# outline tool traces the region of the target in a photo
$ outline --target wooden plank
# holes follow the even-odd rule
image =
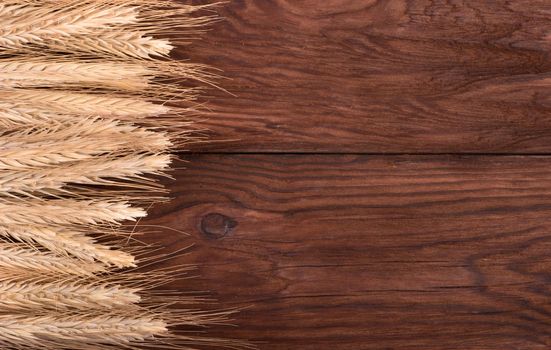
[[[207,99],[212,110],[203,126],[211,130],[211,137],[222,142],[199,145],[194,150],[258,152],[342,152],[373,153],[381,152],[450,153],[460,152],[521,153],[547,153],[551,151],[551,62],[549,54],[551,47],[551,2],[544,0],[439,1],[431,0],[327,0],[323,1],[253,0],[233,0],[220,7],[220,15],[225,19],[216,25],[200,40],[178,52],[178,57],[189,57],[196,62],[207,63],[222,70],[228,79],[218,83],[237,97],[212,89]]]
[[[174,174],[178,180],[170,185],[175,200],[154,209],[148,223],[188,232],[191,238],[170,229],[149,238],[168,246],[167,251],[174,251],[191,243],[195,244],[191,254],[177,257],[164,265],[197,263],[201,277],[176,283],[173,287],[185,290],[211,290],[224,307],[250,307],[235,317],[239,327],[214,327],[208,334],[255,340],[265,349],[547,349],[551,344],[551,157],[422,156],[286,155],[213,155],[191,155],[187,168]]]

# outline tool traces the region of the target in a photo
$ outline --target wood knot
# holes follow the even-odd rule
[[[201,230],[203,234],[212,239],[219,239],[227,235],[232,232],[234,228],[238,225],[237,221],[229,217],[219,213],[210,213],[203,217],[201,224]]]

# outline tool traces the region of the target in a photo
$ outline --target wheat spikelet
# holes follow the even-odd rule
[[[8,90],[0,91],[0,102],[11,101],[28,101],[32,102],[33,106],[41,108],[46,111],[82,115],[94,115],[104,117],[127,118],[131,117],[137,119],[141,118],[166,114],[170,112],[170,108],[165,106],[133,98],[108,97],[101,95],[39,90]]]
[[[32,245],[39,245],[63,257],[74,257],[86,263],[93,263],[97,261],[108,267],[113,266],[119,268],[135,267],[135,256],[121,250],[115,250],[110,247],[96,243],[93,238],[82,234],[82,232],[66,227],[56,227],[33,225],[2,224],[0,227],[0,236],[12,239]]]
[[[167,135],[161,132],[153,132],[143,128],[121,124],[117,121],[94,119],[86,119],[81,122],[61,125],[44,126],[38,129],[34,127],[9,132],[4,135],[0,132],[0,170],[20,170],[39,167],[57,165],[70,162],[89,160],[102,155],[108,158],[112,158],[136,152],[145,152],[152,153],[161,152],[171,147],[171,143]]]
[[[128,202],[85,200],[57,199],[45,201],[30,199],[23,202],[16,200],[12,201],[0,200],[0,225],[24,225],[28,224],[45,225],[78,225],[83,224],[88,225],[111,224],[117,224],[123,221],[129,220],[133,221],[138,218],[146,216],[146,212],[141,208],[134,208]]]
[[[69,116],[54,112],[44,110],[33,107],[28,104],[23,104],[12,101],[0,101],[0,128],[3,130],[8,130],[16,128],[27,127],[30,125],[37,125],[52,122],[65,122],[74,120],[74,116]]]
[[[13,281],[0,281],[0,312],[5,312],[11,310],[34,310],[42,312],[46,310],[61,311],[75,309],[89,312],[94,309],[103,309],[110,310],[118,308],[132,309],[141,299],[137,290],[123,287],[116,284],[100,283],[86,283],[67,281],[49,282],[44,283]]]
[[[4,135],[0,134],[0,145],[1,159],[5,164],[6,168],[13,167],[39,166],[86,159],[94,155],[108,154],[115,155],[137,152],[143,152],[154,153],[164,151],[171,146],[171,141],[162,132],[152,132],[142,128],[120,125],[115,122],[103,120],[86,120],[79,123],[61,125],[43,125],[39,130],[35,127],[10,131]],[[36,165],[32,163],[34,158],[46,158],[43,162],[38,160]],[[78,132],[87,133],[94,130],[98,130],[96,134],[84,135]],[[18,163],[12,165],[8,164],[11,159],[17,159]],[[60,159],[55,159],[58,153]],[[65,138],[59,137],[68,134]],[[39,148],[44,149],[40,152]]]
[[[0,271],[6,271],[10,270],[19,275],[28,276],[28,275],[51,276],[67,276],[71,275],[91,277],[100,273],[106,272],[106,267],[98,263],[72,259],[62,256],[53,254],[35,249],[31,249],[24,245],[19,245],[11,243],[0,243]],[[0,228],[0,236],[4,231]]]
[[[0,20],[3,24],[0,28],[0,47],[11,48],[18,48],[26,44],[39,43],[48,38],[59,37],[68,37],[74,34],[87,33],[94,29],[108,26],[135,23],[137,19],[137,11],[135,7],[115,6],[99,6],[96,2],[77,6],[77,1],[72,4],[56,5],[51,4],[39,6],[28,6],[3,4],[0,8]]]
[[[3,176],[0,180],[0,192],[7,194],[31,196],[36,192],[53,194],[70,184],[75,185],[130,186],[134,183],[133,187],[155,190],[155,184],[142,177],[146,174],[161,175],[163,170],[167,170],[171,160],[169,155],[163,154],[158,155],[140,154],[131,154],[131,155],[114,158],[102,158],[98,156],[91,160],[72,163],[64,163],[54,167],[11,169],[3,171]],[[79,190],[72,185],[71,189],[67,189],[67,193],[75,193]]]
[[[115,120],[92,118],[86,118],[80,121],[69,122],[62,124],[39,125],[31,128],[21,129],[17,132],[10,132],[9,134],[3,135],[3,139],[0,145],[17,144],[17,137],[23,137],[24,143],[20,139],[18,143],[33,144],[38,144],[51,146],[77,140],[82,143],[94,140],[98,143],[96,146],[98,154],[107,152],[111,153],[115,153],[122,150],[127,151],[146,152],[155,153],[168,150],[172,145],[169,137],[166,132],[149,130],[145,128],[119,122]]]
[[[66,61],[56,62],[51,60],[29,59],[24,60],[18,59],[0,60],[0,86],[11,88],[16,87],[50,87],[67,86],[73,88],[80,86],[102,87],[132,91],[147,89],[151,81],[155,75],[155,71],[142,65],[122,62],[96,62]]]
[[[86,348],[86,345],[93,345],[101,348],[108,345],[115,346],[124,346],[166,335],[168,331],[166,322],[150,316],[138,316],[133,317],[117,316],[57,316],[44,316],[40,317],[24,316],[0,316],[0,346],[7,347],[37,346],[40,348],[55,349],[71,347],[71,343],[79,348]]]
[[[194,35],[201,32],[201,28],[214,20],[215,16],[188,16],[193,12],[211,7],[213,5],[193,6],[167,1],[97,1],[69,1],[27,1],[23,15],[20,1],[11,6],[5,6],[5,15],[14,18],[14,22],[22,22],[19,27],[12,28],[8,33],[0,33],[0,47],[15,48],[28,54],[32,52],[29,48],[39,49],[45,52],[63,52],[71,54],[86,54],[90,57],[101,56],[146,59],[168,56],[173,47],[169,40],[154,38],[158,34],[169,34],[176,30],[181,35]],[[57,13],[61,23],[53,22],[49,19],[52,13]],[[29,13],[34,15],[37,8],[45,12],[43,16],[29,17]],[[83,11],[85,16],[76,16],[75,11]],[[35,7],[35,12],[29,9]]]
[[[68,39],[52,37],[46,42],[52,51],[59,51],[78,54],[85,56],[92,53],[97,56],[104,57],[117,57],[126,58],[149,59],[156,57],[167,57],[174,47],[169,40],[161,39],[157,39],[143,32],[113,31],[99,33],[93,37],[78,35],[74,35]]]

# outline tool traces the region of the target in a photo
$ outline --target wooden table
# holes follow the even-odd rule
[[[253,340],[262,349],[462,349],[547,349],[551,348],[551,47],[551,0],[231,0],[218,10],[225,20],[215,24],[202,40],[182,49],[178,55],[222,69],[226,79],[218,83],[236,96],[212,88],[207,94],[210,111],[200,126],[206,128],[213,143],[195,145],[170,185],[174,201],[153,209],[149,223],[187,232],[191,237],[169,229],[157,236],[170,252],[193,243],[195,248],[163,265],[198,263],[198,278],[174,283],[183,290],[211,291],[222,308],[246,307],[233,321],[238,327],[212,327],[210,335]]]

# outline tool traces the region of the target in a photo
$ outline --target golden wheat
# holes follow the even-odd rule
[[[142,32],[130,32],[129,31],[107,31],[98,33],[93,37],[81,35],[75,35],[68,38],[63,38],[51,37],[46,43],[55,51],[61,51],[85,56],[93,52],[95,56],[106,57],[125,57],[141,59],[148,59],[156,57],[166,57],[172,51],[173,47],[169,40],[157,39]]]
[[[166,335],[168,331],[167,324],[163,321],[150,316],[143,316],[137,315],[133,317],[117,316],[41,316],[37,317],[27,316],[0,316],[0,346],[9,348],[14,347],[19,348],[34,347],[50,349],[71,348],[75,347],[80,349],[95,346],[98,350],[107,345],[122,347],[154,338],[154,337]]]
[[[0,128],[5,132],[15,128],[28,127],[34,125],[48,124],[53,122],[57,123],[61,123],[75,120],[75,116],[68,115],[64,115],[60,113],[48,111],[44,111],[41,109],[33,107],[28,101],[26,104],[14,101],[0,101]]]
[[[83,54],[93,57],[101,56],[146,59],[157,57],[166,57],[174,47],[169,40],[156,38],[152,35],[169,34],[176,30],[181,36],[193,36],[201,31],[204,26],[214,20],[215,16],[188,16],[193,12],[211,7],[213,5],[194,6],[179,4],[169,1],[83,1],[77,2],[73,1],[27,1],[26,6],[21,7],[21,1],[15,1],[13,5],[6,4],[0,14],[4,14],[9,30],[0,33],[0,47],[16,49],[28,55],[38,48],[42,52],[64,52],[70,54]],[[53,21],[51,16],[60,17],[62,21]],[[84,15],[78,15],[80,10]]]
[[[15,48],[34,43],[39,43],[49,38],[56,37],[69,37],[74,34],[89,33],[98,28],[103,28],[108,26],[135,23],[137,19],[137,9],[133,7],[119,6],[102,6],[96,3],[91,3],[78,5],[77,1],[71,4],[55,5],[51,4],[39,6],[27,6],[4,4],[0,7],[0,20],[3,24],[0,28],[0,47]]]
[[[49,167],[13,169],[4,170],[3,175],[0,179],[0,193],[11,195],[33,196],[37,193],[50,194],[56,194],[70,185],[90,185],[136,187],[155,190],[155,183],[145,179],[143,175],[161,175],[163,170],[167,170],[171,161],[170,155],[164,154],[133,154],[116,158],[98,156],[90,160],[76,162],[62,163],[55,167]],[[67,194],[77,192],[77,188],[70,191],[72,187],[65,190]]]
[[[99,262],[108,267],[124,268],[135,267],[135,258],[132,254],[119,250],[112,249],[111,247],[97,243],[93,238],[82,234],[82,232],[71,227],[58,227],[34,225],[6,224],[0,225],[0,236],[28,244],[40,246],[60,256],[71,257],[77,258],[86,263],[90,263]]]
[[[142,65],[122,62],[97,62],[65,61],[57,62],[45,59],[9,59],[0,61],[0,85],[6,88],[21,87],[56,87],[63,86],[71,88],[86,87],[101,87],[133,91],[147,89],[155,75],[155,71]]]
[[[47,310],[62,311],[75,309],[89,312],[94,309],[102,309],[111,310],[117,308],[124,308],[128,309],[141,301],[138,290],[123,287],[117,284],[99,283],[86,283],[67,281],[62,280],[58,282],[48,282],[44,283],[13,281],[0,281],[0,312],[19,310],[35,310],[35,312],[43,312]]]
[[[188,269],[183,266],[144,271],[137,261],[150,265],[168,259],[144,244],[138,247],[127,244],[134,241],[131,224],[146,216],[146,205],[160,200],[165,193],[158,179],[165,176],[173,158],[170,151],[193,140],[189,117],[196,114],[197,83],[211,85],[217,75],[203,65],[173,61],[169,56],[175,45],[185,43],[216,18],[195,11],[210,11],[211,5],[186,5],[170,0],[2,0],[0,6],[0,349],[102,349],[173,348],[192,349],[196,346],[215,347],[224,342],[204,336],[174,335],[168,327],[180,325],[198,327],[226,322],[231,311],[205,312],[184,308],[185,303],[195,303],[201,300],[157,290],[165,287]],[[244,344],[228,341],[227,347],[240,348]],[[190,79],[195,81],[187,89],[181,85]]]
[[[66,276],[73,275],[90,277],[107,271],[106,266],[95,262],[85,262],[81,260],[77,260],[62,256],[31,248],[27,245],[16,244],[12,243],[0,243],[0,271],[4,272],[9,271],[19,276],[29,277],[27,275],[46,276]],[[0,235],[2,235],[2,229],[0,229]],[[2,279],[1,272],[0,279]]]
[[[170,113],[170,108],[168,107],[139,99],[115,97],[101,95],[53,91],[41,90],[32,90],[17,89],[0,91],[0,102],[19,101],[22,105],[27,104],[31,104],[36,108],[40,108],[46,111],[82,115],[94,115],[104,117],[127,118],[131,118],[135,120],[141,118],[166,114]]]
[[[95,159],[94,157],[103,156],[103,159],[115,158],[124,155],[145,152],[154,154],[169,149],[172,144],[167,135],[161,132],[153,132],[143,128],[121,124],[115,121],[95,119],[86,119],[80,122],[62,125],[46,125],[39,128],[33,127],[12,131],[3,135],[0,131],[0,170],[16,170],[20,171],[25,169],[56,165],[64,163]]]
[[[33,199],[24,201],[16,200],[0,200],[0,225],[67,225],[76,225],[83,224],[87,225],[110,224],[117,224],[123,221],[129,220],[133,221],[146,215],[145,209],[133,207],[128,203],[119,201],[80,200],[66,199],[55,199],[46,201]]]

